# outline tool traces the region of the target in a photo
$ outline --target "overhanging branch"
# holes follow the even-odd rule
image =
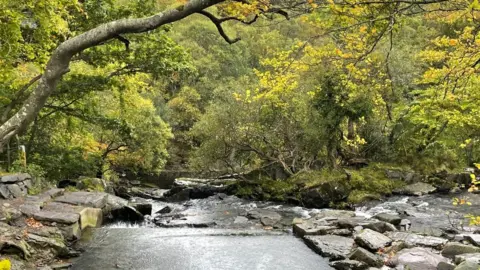
[[[233,44],[241,40],[239,37],[232,39],[226,34],[221,24],[227,20],[223,20],[216,17],[212,14],[204,10],[201,11],[197,12],[198,13],[203,15],[210,19],[215,25],[216,26],[219,33],[224,39],[224,40],[230,44]]]

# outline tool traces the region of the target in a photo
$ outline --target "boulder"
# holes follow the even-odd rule
[[[480,269],[480,264],[475,263],[475,262],[468,261],[464,261],[456,267],[455,266],[454,270],[476,270]]]
[[[395,190],[392,192],[395,194],[405,195],[414,196],[419,196],[435,192],[436,188],[435,187],[431,185],[426,183],[419,182],[417,183],[411,184]]]
[[[349,259],[363,262],[369,266],[374,267],[381,267],[384,263],[383,264],[383,259],[379,256],[370,252],[365,249],[358,247],[350,254]]]
[[[467,234],[469,235],[464,235],[464,239],[471,243],[472,244],[476,246],[480,246],[480,234]]]
[[[134,208],[139,212],[144,215],[152,215],[152,204],[144,199],[134,198],[136,199],[132,199],[128,204]]]
[[[337,270],[364,270],[368,269],[368,266],[364,263],[359,261],[351,260],[341,260],[339,261],[335,261],[330,263],[330,266]]]
[[[105,187],[104,182],[103,180],[99,178],[81,177],[77,180],[76,188],[80,190],[84,190],[94,192],[94,191],[99,192],[103,192],[105,191]]]
[[[440,262],[437,266],[437,270],[454,270],[455,266],[455,265],[445,262],[441,261],[443,262]]]
[[[416,247],[409,249],[404,249],[399,252],[393,257],[392,262],[399,266],[402,266],[407,269],[412,270],[437,270],[437,267],[440,262],[449,262],[446,258],[434,253],[430,250],[426,248]]]
[[[367,224],[361,225],[365,228],[367,228],[376,231],[380,233],[384,233],[390,231],[397,231],[396,227],[393,224],[381,221],[377,221],[379,222],[372,222]]]
[[[480,253],[480,247],[478,247],[471,245],[467,245],[456,242],[448,242],[443,249],[441,254],[446,257],[449,258],[453,259],[456,255],[459,255],[469,253]]]
[[[395,241],[403,241],[408,247],[412,247],[419,246],[428,247],[437,249],[441,249],[448,241],[448,240],[442,238],[430,236],[424,236],[416,234],[403,232],[387,232],[386,235]]]
[[[380,213],[373,217],[381,221],[387,222],[394,225],[399,225],[402,219],[400,216],[396,215],[394,215],[386,213]]]
[[[144,216],[138,211],[134,208],[128,205],[124,207],[119,209],[113,210],[111,213],[113,219],[115,220],[119,220],[133,222],[142,221],[144,220]]]
[[[328,233],[333,230],[337,229],[337,227],[329,225],[322,225],[313,221],[314,220],[305,220],[305,221],[301,223],[297,223],[293,225],[293,232],[296,236],[302,237],[306,235],[324,235]]]
[[[12,174],[4,175],[0,177],[0,183],[5,184],[10,184],[14,183],[23,182],[26,180],[28,180],[32,179],[30,175],[26,173],[19,173],[15,174]]]
[[[304,240],[311,248],[322,256],[329,257],[333,260],[339,260],[346,259],[349,255],[353,248],[354,242],[351,238],[333,235],[323,235],[319,236],[305,236]]]
[[[480,264],[480,253],[464,253],[466,254],[456,255],[454,258],[454,262],[457,264],[459,264],[465,261],[469,261]]]
[[[253,210],[247,212],[247,218],[252,219],[260,220],[261,223],[265,226],[272,226],[278,222],[282,219],[281,215],[274,211],[263,209],[257,209]]]
[[[330,181],[316,186],[303,191],[300,193],[302,203],[305,207],[316,208],[323,208],[327,207],[332,203],[339,202],[345,200],[350,192],[348,186],[341,181]]]
[[[365,229],[359,233],[355,238],[355,242],[360,246],[365,248],[369,250],[376,251],[392,243],[392,239],[382,234],[369,229]]]

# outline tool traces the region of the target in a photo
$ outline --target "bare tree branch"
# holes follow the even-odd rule
[[[216,26],[219,33],[224,39],[227,43],[232,44],[233,44],[241,40],[242,39],[238,37],[234,39],[231,39],[225,32],[222,26],[221,25],[224,20],[223,21],[212,14],[206,11],[202,10],[203,11],[196,12],[203,15],[210,19],[215,25]]]

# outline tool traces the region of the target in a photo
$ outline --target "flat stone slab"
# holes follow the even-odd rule
[[[74,192],[70,193],[67,193],[55,199],[56,202],[60,202],[74,205],[78,205],[95,208],[99,208],[103,209],[106,206],[108,194],[104,193],[92,192]]]
[[[396,194],[414,196],[419,196],[435,192],[437,189],[433,186],[427,183],[418,182],[418,183],[411,184],[401,188],[394,190],[393,193]]]
[[[22,182],[28,179],[31,179],[31,176],[28,174],[24,173],[21,173],[17,174],[13,174],[5,175],[0,177],[0,183],[13,183]]]
[[[353,239],[346,237],[339,236],[333,235],[322,235],[320,236],[305,236],[304,241],[314,250],[322,256],[329,257],[333,260],[342,260],[347,258],[352,250],[354,245]]]
[[[33,215],[33,216],[36,220],[50,222],[55,222],[65,224],[73,224],[79,221],[80,216],[77,213],[59,212],[44,210],[41,211],[34,214]]]
[[[437,237],[429,236],[424,236],[416,234],[404,232],[387,232],[386,235],[395,241],[402,241],[410,247],[419,246],[428,247],[437,249],[441,249],[449,240]]]
[[[368,229],[363,229],[355,238],[355,242],[360,246],[365,248],[369,250],[376,251],[388,245],[392,242],[392,239],[382,234],[372,230]]]
[[[306,235],[324,235],[328,233],[328,232],[336,229],[338,228],[334,226],[324,225],[320,225],[310,220],[306,220],[305,222],[299,223],[293,225],[293,230],[294,234],[300,237],[302,237]]]

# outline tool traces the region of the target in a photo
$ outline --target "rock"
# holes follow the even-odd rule
[[[106,211],[109,212],[121,209],[128,205],[128,201],[127,200],[120,197],[114,195],[108,194],[105,208]]]
[[[459,264],[465,261],[472,261],[472,262],[480,264],[480,253],[464,253],[466,254],[456,255],[454,258],[454,262],[457,264]]]
[[[234,221],[234,224],[241,224],[246,223],[248,222],[248,218],[241,216],[237,216]]]
[[[447,243],[442,251],[442,255],[448,258],[452,258],[452,259],[457,255],[459,255],[469,253],[480,253],[480,247],[476,247],[472,245],[467,245],[455,242],[449,242],[451,243]]]
[[[75,213],[61,212],[50,211],[46,210],[41,211],[33,214],[33,218],[34,218],[39,221],[53,222],[65,224],[71,224],[75,223],[80,220],[78,219],[80,218],[79,214]]]
[[[63,238],[59,239],[41,236],[34,234],[28,234],[27,238],[26,240],[29,245],[38,247],[40,249],[50,248],[52,249],[58,254],[65,252],[66,248],[64,241],[63,243]]]
[[[302,237],[306,235],[324,235],[328,233],[328,232],[336,229],[338,228],[334,226],[324,225],[320,225],[311,221],[307,220],[305,222],[293,225],[293,233],[298,236]]]
[[[80,190],[84,190],[92,192],[96,191],[97,192],[104,192],[105,190],[105,186],[103,180],[99,178],[81,177],[77,180],[76,188]]]
[[[351,236],[353,232],[348,229],[334,229],[332,230],[328,230],[327,233],[332,235],[347,236]]]
[[[402,219],[400,216],[396,215],[394,215],[386,213],[381,213],[373,217],[381,221],[387,222],[394,225],[399,225]]]
[[[313,218],[317,220],[325,218],[334,218],[339,219],[343,218],[346,219],[355,217],[355,212],[353,211],[340,210],[326,209],[322,209],[320,212],[315,214]]]
[[[330,263],[330,266],[337,270],[364,270],[368,269],[368,266],[364,263],[359,261],[351,260],[342,260],[340,261],[335,261]]]
[[[383,264],[383,259],[379,256],[368,251],[360,247],[358,247],[350,254],[349,259],[363,262],[369,266],[376,267],[381,267]]]
[[[189,188],[177,190],[174,188],[171,189],[171,190],[165,193],[164,192],[164,197],[165,197],[167,201],[176,202],[182,201],[186,201],[190,199],[190,195],[192,188]]]
[[[158,214],[166,214],[172,212],[173,210],[170,206],[166,206],[164,207],[155,213]]]
[[[134,208],[139,212],[144,215],[151,215],[152,213],[152,204],[149,202],[143,199],[140,199],[136,198],[129,202],[129,205]]]
[[[480,234],[467,234],[469,235],[464,235],[464,239],[471,243],[472,244],[476,246],[480,246]]]
[[[464,262],[463,262],[453,269],[456,270],[476,270],[480,269],[480,264],[474,263],[475,262],[466,261]]]
[[[73,264],[71,263],[56,263],[54,264],[49,267],[53,270],[66,270],[71,269],[71,268]]]
[[[88,207],[96,208],[100,208],[102,209],[106,206],[108,194],[99,192],[71,192],[59,197],[55,199],[55,201],[75,205],[80,205]]]
[[[355,238],[355,242],[360,246],[365,248],[369,250],[376,251],[381,248],[383,248],[388,245],[392,242],[392,239],[382,234],[369,229],[364,229],[363,231],[358,234]]]
[[[425,248],[415,247],[416,248],[406,249],[402,250],[396,254],[392,261],[396,263],[397,265],[407,267],[409,267],[405,269],[414,270],[436,270],[439,263],[448,261],[447,259],[439,255],[432,252],[432,251]]]
[[[419,196],[435,192],[436,188],[435,187],[431,185],[426,183],[419,182],[417,183],[411,184],[395,190],[392,192],[395,194],[406,195],[415,196]]]
[[[455,266],[455,265],[445,262],[441,261],[443,262],[440,262],[437,266],[437,270],[454,270]]]
[[[393,224],[381,221],[377,222],[374,222],[363,225],[361,225],[365,228],[367,228],[376,231],[380,233],[384,233],[390,231],[397,231],[396,227]]]
[[[328,181],[330,182],[323,183],[319,185],[303,191],[299,194],[302,199],[302,203],[305,207],[316,208],[323,208],[327,207],[332,203],[343,201],[348,196],[349,192],[348,186],[341,181]]]
[[[437,249],[441,249],[448,241],[448,240],[442,238],[429,236],[424,236],[411,233],[401,232],[387,232],[386,235],[395,241],[403,241],[408,247],[412,247],[419,246],[428,247]]]
[[[330,235],[323,235],[321,236],[305,236],[304,240],[311,248],[322,256],[329,257],[333,260],[339,260],[346,259],[353,248],[354,242],[351,238],[344,237],[340,236]]]
[[[355,218],[339,219],[337,220],[336,225],[341,228],[343,228],[352,229],[356,227],[365,225],[371,223],[372,221],[367,219],[363,217],[353,217]]]
[[[248,211],[247,216],[247,218],[251,219],[255,219],[259,220],[263,223],[264,222],[272,225],[276,223],[282,219],[281,215],[274,211],[263,209],[256,209],[254,210]],[[270,225],[264,225],[267,226],[272,226]]]
[[[144,220],[144,216],[134,208],[130,206],[127,205],[122,208],[118,209],[112,211],[111,214],[112,215],[114,220],[130,221],[131,222],[142,221]]]
[[[82,230],[88,227],[91,227],[96,228],[101,226],[103,222],[103,213],[101,209],[97,208],[92,208],[86,207],[88,208],[84,208],[79,212],[80,218],[80,229]]]
[[[17,174],[13,174],[5,175],[0,177],[0,183],[4,184],[6,183],[10,184],[13,183],[22,182],[28,179],[31,179],[31,177],[29,174],[23,173],[19,173]]]

